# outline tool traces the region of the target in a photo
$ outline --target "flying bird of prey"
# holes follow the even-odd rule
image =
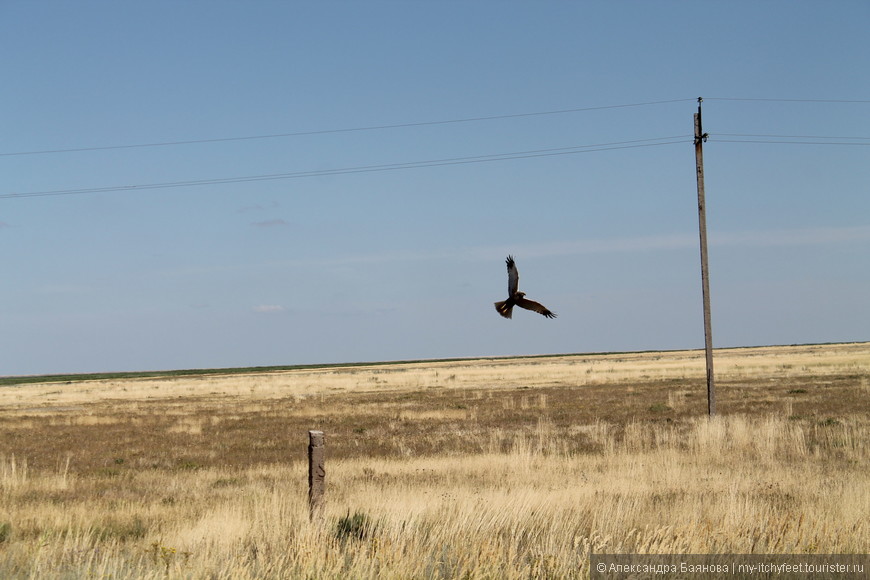
[[[509,296],[505,301],[495,302],[495,307],[501,316],[509,319],[512,318],[512,308],[516,306],[537,312],[548,318],[555,318],[556,314],[552,312],[541,304],[525,298],[525,293],[518,291],[519,274],[514,260],[512,256],[508,256],[506,260],[508,275],[508,284]]]

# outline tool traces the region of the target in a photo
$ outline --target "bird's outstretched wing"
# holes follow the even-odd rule
[[[523,308],[539,313],[548,318],[555,318],[557,315],[539,303],[534,301],[523,298],[516,300],[516,305]]]
[[[508,275],[508,295],[513,296],[517,292],[518,288],[519,275],[513,257],[509,255],[506,260]]]

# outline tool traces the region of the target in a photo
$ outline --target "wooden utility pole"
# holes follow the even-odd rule
[[[706,220],[706,213],[702,143],[706,141],[708,135],[702,132],[701,106],[702,98],[698,97],[698,111],[694,116],[694,138],[696,165],[700,242],[702,287],[703,302],[707,385],[708,401],[708,413],[711,417],[715,415],[715,398],[713,362],[710,296],[708,258]]]
[[[310,430],[309,435],[308,457],[309,463],[309,513],[311,521],[316,521],[322,516],[324,500],[325,482],[324,447],[324,431]]]

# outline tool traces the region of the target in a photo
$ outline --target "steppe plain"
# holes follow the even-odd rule
[[[3,380],[0,396],[0,577],[22,578],[585,578],[590,553],[870,553],[870,343],[722,349],[716,351],[717,417],[708,419],[703,351],[576,355],[421,362],[170,376]],[[326,433],[327,492],[324,516],[311,523],[307,503],[307,430]]]

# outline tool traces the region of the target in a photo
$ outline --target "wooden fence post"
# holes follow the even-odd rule
[[[324,449],[324,435],[323,431],[310,430],[309,435],[308,457],[309,463],[309,472],[308,476],[309,484],[309,509],[311,522],[321,516],[323,511],[325,484]]]

